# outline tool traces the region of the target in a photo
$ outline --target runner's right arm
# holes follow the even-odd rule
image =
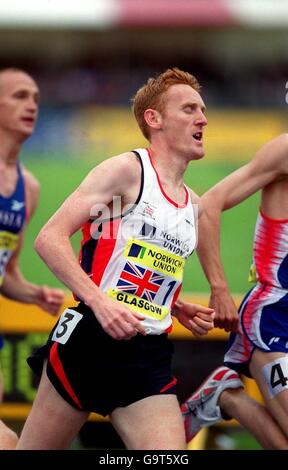
[[[105,331],[115,339],[128,339],[138,333],[145,334],[145,330],[141,324],[142,316],[136,312],[132,312],[122,304],[109,298],[106,294],[102,292],[81,268],[72,248],[70,237],[84,225],[91,217],[91,211],[100,213],[107,208],[112,201],[114,196],[120,196],[124,203],[130,202],[126,193],[135,187],[135,201],[139,191],[141,174],[140,164],[136,158],[127,153],[105,161],[93,169],[80,185],[65,201],[43,228],[36,239],[35,246],[37,252],[56,276],[87,305],[91,308]]]

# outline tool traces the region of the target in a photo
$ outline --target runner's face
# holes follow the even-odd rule
[[[39,90],[33,79],[25,73],[20,71],[8,71],[0,73],[0,128],[6,132],[13,135],[18,138],[24,140],[32,134],[35,125],[38,112]]]
[[[185,155],[188,159],[199,159],[204,156],[203,137],[203,129],[207,124],[207,119],[205,116],[205,105],[199,93],[188,85],[182,84],[176,84],[169,88],[163,97],[164,103],[164,108],[162,114],[162,128],[167,143],[170,148],[178,153]]]

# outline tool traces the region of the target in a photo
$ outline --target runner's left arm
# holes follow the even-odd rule
[[[182,325],[193,333],[196,337],[205,335],[214,328],[214,321],[215,313],[213,309],[208,307],[203,306],[198,304],[195,304],[178,299],[174,305],[172,311],[172,315],[175,316]]]
[[[193,333],[195,337],[206,335],[214,326],[214,318],[215,316],[214,309],[197,304],[190,303],[178,298],[172,309],[172,315],[175,316],[182,325]],[[193,206],[195,226],[196,230],[196,238],[198,242],[198,218],[201,217],[202,210],[200,197],[190,188],[189,189],[190,195]]]

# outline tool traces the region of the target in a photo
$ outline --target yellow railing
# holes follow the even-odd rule
[[[0,333],[20,333],[43,332],[49,332],[55,323],[56,319],[43,311],[34,305],[27,305],[1,298],[0,307]],[[174,326],[171,335],[174,339],[194,339],[193,335],[174,318]],[[216,328],[205,337],[205,340],[225,340],[227,337],[227,333],[223,330]],[[193,295],[183,295],[184,298],[199,304],[207,305],[208,297],[204,294],[197,294]],[[63,305],[63,309],[77,304],[75,302],[71,297],[67,297]],[[239,300],[240,296],[236,295],[236,302]]]

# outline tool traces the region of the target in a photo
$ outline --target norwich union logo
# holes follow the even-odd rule
[[[152,269],[170,276],[175,279],[182,281],[184,264],[185,264],[185,260],[177,255],[172,254],[144,241],[135,239],[129,239],[122,255],[130,261],[136,260],[143,266],[147,268]]]
[[[128,257],[139,258],[143,259],[145,255],[146,249],[146,247],[140,245],[135,243],[132,243],[132,244],[129,251],[127,255]]]

